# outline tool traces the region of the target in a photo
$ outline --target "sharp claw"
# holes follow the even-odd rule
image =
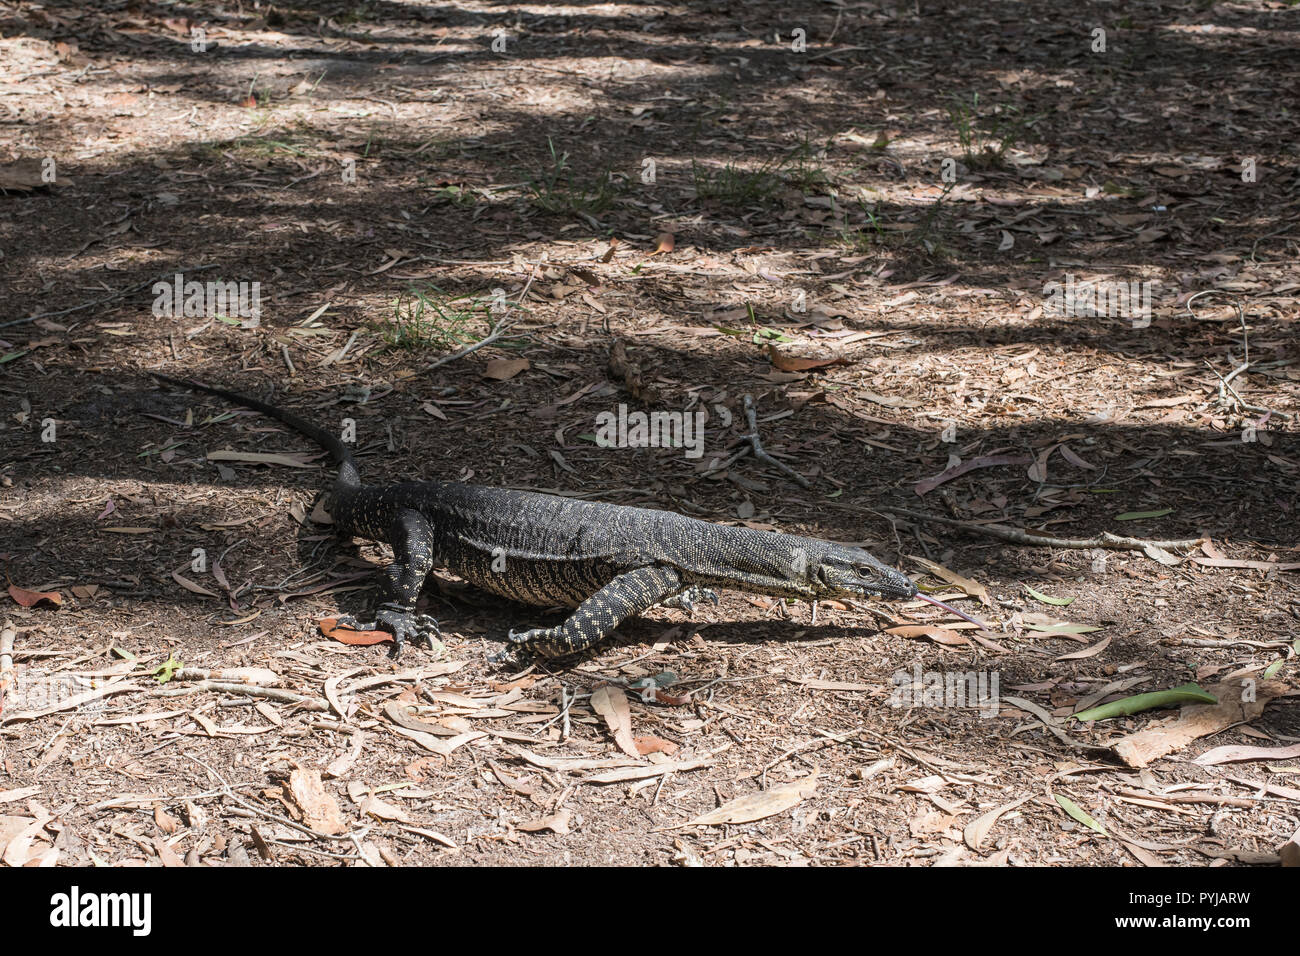
[[[394,643],[389,652],[390,659],[399,657],[406,642],[426,644],[431,650],[436,649],[435,639],[441,639],[440,625],[432,616],[425,614],[416,614],[395,606],[381,606],[372,622],[366,623],[359,622],[351,615],[342,616],[336,620],[341,625],[358,630],[385,630],[393,635]]]

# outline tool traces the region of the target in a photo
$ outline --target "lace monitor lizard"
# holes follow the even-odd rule
[[[395,556],[384,572],[374,621],[364,624],[345,618],[340,623],[365,630],[382,629],[394,635],[394,656],[408,640],[431,642],[439,632],[435,619],[414,610],[424,580],[434,567],[444,568],[484,590],[525,604],[574,608],[562,625],[509,633],[509,641],[522,652],[555,658],[581,652],[609,636],[623,620],[660,604],[690,611],[700,599],[718,600],[713,587],[808,600],[843,598],[920,598],[972,619],[921,593],[909,578],[856,547],[797,535],[732,527],[664,511],[452,482],[413,482],[379,486],[364,485],[348,446],[331,433],[282,408],[224,389],[152,372],[157,379],[221,397],[274,418],[321,445],[338,466],[330,510],[339,532],[390,544]],[[511,659],[509,646],[495,660]]]

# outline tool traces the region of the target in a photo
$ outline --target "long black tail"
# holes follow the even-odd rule
[[[322,428],[284,409],[238,393],[186,379],[177,378],[155,371],[149,371],[153,377],[173,384],[187,387],[224,398],[272,417],[314,441],[330,454],[339,470],[335,483],[335,493],[354,490],[361,486],[359,471],[348,447],[338,437]]]

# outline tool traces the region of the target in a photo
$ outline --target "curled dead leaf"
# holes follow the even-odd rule
[[[11,584],[8,589],[10,596],[20,605],[24,607],[32,607],[42,601],[46,601],[57,606],[62,605],[62,596],[57,592],[40,592],[27,590]]]

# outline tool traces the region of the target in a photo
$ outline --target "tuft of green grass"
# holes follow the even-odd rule
[[[1025,115],[1018,107],[994,105],[991,110],[981,109],[979,96],[977,92],[969,101],[954,97],[948,109],[950,119],[954,126],[966,165],[975,168],[1000,166],[1004,161],[1006,152],[1025,139],[1039,117]]]
[[[805,193],[825,190],[833,185],[832,179],[821,164],[826,154],[826,147],[816,147],[805,134],[803,141],[793,149],[783,162],[780,173],[783,180],[787,185]]]
[[[528,181],[527,188],[533,204],[546,212],[578,215],[589,218],[601,214],[609,208],[619,196],[620,188],[612,181],[608,167],[591,179],[575,177],[567,152],[558,152],[549,136],[550,163]]]
[[[740,206],[753,203],[770,201],[780,192],[784,184],[779,172],[779,165],[772,161],[766,162],[753,171],[730,163],[718,168],[705,167],[692,159],[692,170],[696,196],[701,199],[714,200],[728,206]]]
[[[472,190],[463,185],[444,185],[432,187],[431,198],[435,204],[449,203],[455,206],[464,208],[476,205],[479,201],[477,194]]]
[[[884,227],[879,200],[869,205],[865,195],[859,195],[857,203],[865,219],[865,226],[843,230],[840,237],[855,253],[864,253],[870,251],[875,245],[886,243],[887,237]]]
[[[825,156],[825,147],[815,147],[805,135],[805,139],[785,156],[768,160],[755,168],[747,168],[731,162],[718,168],[705,166],[693,159],[692,168],[696,198],[716,201],[727,206],[739,206],[768,203],[776,199],[783,190],[792,189],[804,193],[833,191],[833,182],[821,163]]]
[[[485,311],[485,304],[477,299],[452,296],[435,286],[410,288],[395,301],[393,319],[383,326],[382,338],[392,348],[408,350],[436,349],[443,350],[457,349],[476,341],[483,336],[477,331]]]

